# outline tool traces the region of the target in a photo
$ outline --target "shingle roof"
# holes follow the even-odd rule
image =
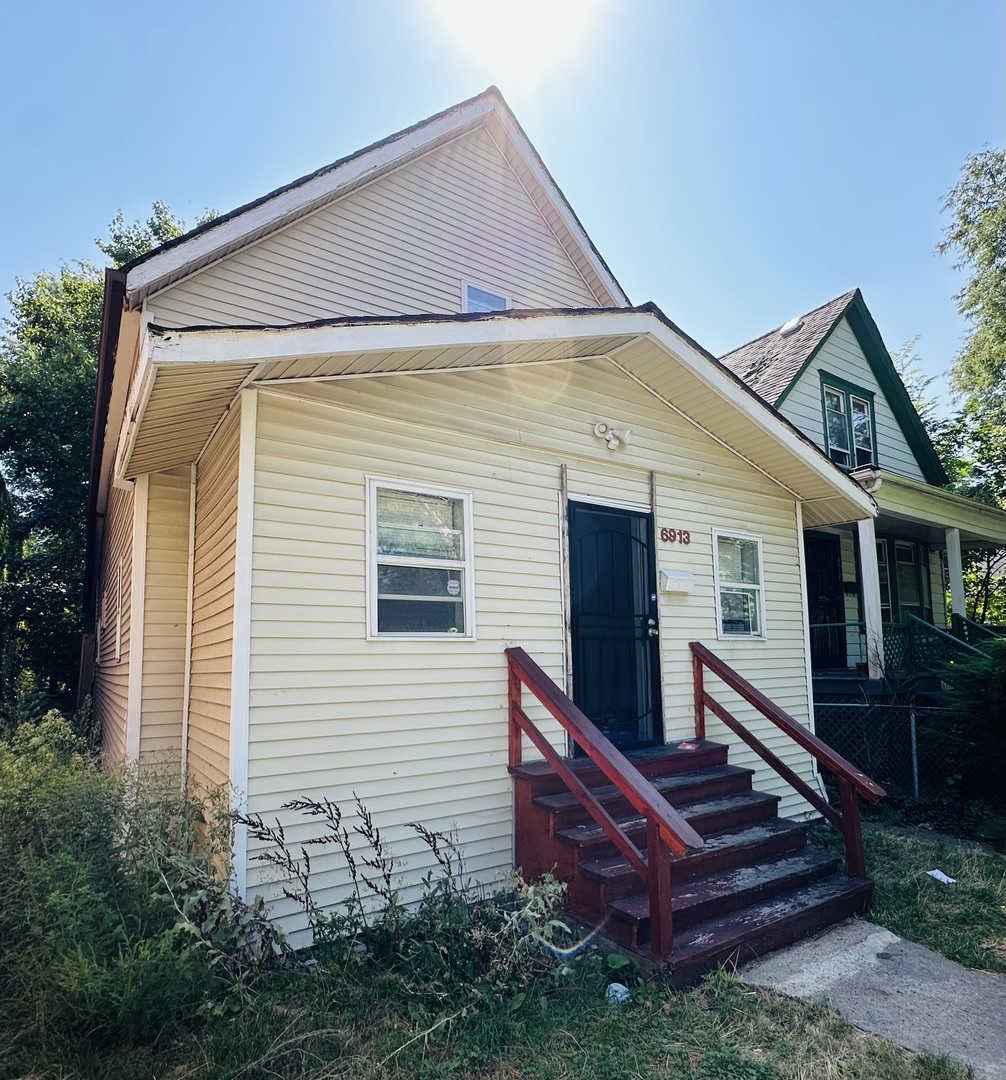
[[[805,314],[743,345],[721,357],[720,361],[769,404],[775,405],[804,365],[855,299],[859,290],[852,290]],[[795,329],[784,335],[782,331],[793,322],[797,324]]]

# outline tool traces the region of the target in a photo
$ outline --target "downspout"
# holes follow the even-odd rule
[[[798,499],[795,503],[795,515],[797,535],[799,580],[802,602],[802,625],[808,712],[808,724],[810,732],[816,734],[816,722],[809,617],[809,597],[804,534],[803,503]],[[817,758],[812,756],[812,768],[814,780],[823,799],[829,801]]]
[[[194,563],[196,510],[197,463],[190,466],[188,545],[186,600],[186,635],[184,661],[180,771],[181,789],[184,796],[187,789],[189,725],[191,682],[194,602]]]

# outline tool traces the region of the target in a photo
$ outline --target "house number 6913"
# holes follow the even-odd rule
[[[663,542],[673,543],[690,544],[691,538],[688,530],[660,528],[660,540]]]

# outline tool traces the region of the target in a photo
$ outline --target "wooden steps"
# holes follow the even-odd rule
[[[675,983],[686,985],[720,963],[745,961],[869,908],[873,889],[870,881],[852,881],[838,871],[839,859],[807,847],[806,825],[777,817],[779,797],[752,791],[752,771],[728,765],[726,747],[703,741],[692,751],[663,746],[630,759],[705,842],[702,849],[671,860],[671,903],[675,945],[665,965]],[[517,863],[528,878],[550,871],[569,883],[569,904],[574,915],[592,925],[605,921],[607,935],[649,959],[650,916],[648,895],[639,876],[547,764],[534,761],[511,769],[515,779]],[[645,856],[646,822],[590,762],[576,761],[572,769]]]

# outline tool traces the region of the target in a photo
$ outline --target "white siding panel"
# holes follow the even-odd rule
[[[825,447],[820,372],[825,371],[874,393],[877,440],[876,454],[878,463],[884,468],[919,481],[925,481],[925,477],[847,321],[843,318],[781,406],[780,412],[820,446]]]
[[[154,763],[180,763],[184,690],[189,529],[190,474],[187,468],[150,475],[148,490],[147,551],[145,590],[144,652],[140,742],[141,760]]]
[[[188,770],[196,786],[208,791],[229,781],[231,684],[235,571],[235,540],[237,500],[239,417],[236,411],[229,416],[207,448],[197,466],[193,584],[193,608],[188,732]]]
[[[102,753],[108,763],[119,763],[125,760],[130,649],[131,579],[134,499],[132,489],[113,488],[109,495],[98,586],[98,651],[92,698],[94,712],[102,733]]]
[[[326,207],[306,219],[231,256],[147,300],[155,322],[169,326],[286,323],[341,316],[459,312],[461,278],[512,298],[513,307],[591,307],[600,305],[486,131],[482,127]]]
[[[433,860],[405,824],[414,820],[438,830],[456,829],[471,872],[489,884],[512,865],[512,791],[507,770],[506,645],[521,644],[561,686],[564,682],[563,575],[560,551],[560,466],[566,463],[571,493],[622,502],[650,504],[650,470],[657,472],[657,525],[690,530],[690,545],[658,545],[658,566],[692,571],[697,585],[691,595],[660,597],[666,739],[673,742],[694,733],[689,640],[703,640],[803,723],[809,718],[795,504],[775,486],[650,397],[606,363],[565,368],[402,377],[315,387],[312,399],[262,392],[258,416],[252,599],[249,809],[268,818],[280,815],[293,840],[306,838],[314,827],[281,810],[282,803],[301,794],[331,798],[349,812],[356,794],[366,803],[402,865],[403,898],[411,901]],[[477,640],[427,642],[366,639],[365,479],[368,474],[433,483],[473,492]],[[767,641],[717,641],[713,593],[711,529],[732,527],[764,537]],[[728,694],[726,699],[802,776],[812,776],[809,759]],[[333,854],[317,862],[317,896],[332,906],[348,895],[350,879]],[[600,418],[631,421],[634,442],[616,455],[605,449],[591,430]],[[790,814],[807,808],[743,749],[732,760],[759,768],[758,785],[783,796]],[[268,887],[259,863],[249,863],[250,889]],[[727,738],[722,726],[710,719],[709,737]],[[548,729],[556,746],[563,746],[563,735],[553,723]]]

